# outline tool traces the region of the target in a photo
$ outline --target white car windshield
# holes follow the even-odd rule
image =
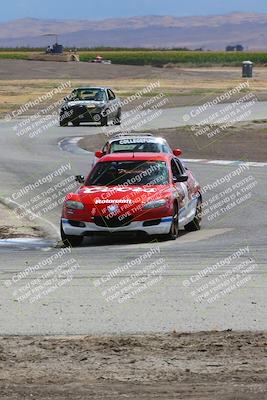
[[[161,153],[159,152],[169,153],[170,151],[167,146],[162,143],[147,139],[124,139],[120,140],[111,142],[110,149],[110,153],[137,152],[142,152]]]

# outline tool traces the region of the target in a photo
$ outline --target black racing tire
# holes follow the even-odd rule
[[[117,115],[114,120],[113,123],[115,125],[121,125],[121,109],[119,109]]]
[[[64,127],[68,126],[68,120],[63,118],[62,120],[61,117],[59,123],[60,127]]]
[[[101,116],[101,121],[100,119],[101,126],[108,126],[109,120],[108,116],[109,114],[109,109],[105,109],[107,110],[102,111]]]
[[[195,215],[194,219],[191,222],[184,226],[185,230],[189,232],[201,230],[202,212],[202,198],[200,195],[198,198]]]
[[[61,237],[63,244],[67,247],[76,247],[81,245],[83,241],[83,236],[66,235],[64,232],[62,225],[62,222],[60,225],[60,229]]]
[[[80,125],[80,121],[76,119],[75,118],[72,122],[73,126],[78,127]]]
[[[108,116],[107,115],[105,116],[101,116],[101,122],[100,120],[101,126],[108,126]]]
[[[163,235],[165,236],[167,240],[176,240],[179,234],[179,219],[178,206],[176,202],[175,201],[173,211],[172,222],[170,230],[168,234],[167,235]]]

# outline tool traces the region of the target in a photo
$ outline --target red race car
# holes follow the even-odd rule
[[[189,170],[184,168],[183,164],[173,154],[155,153],[126,153],[120,154],[116,153],[104,156],[98,161],[89,175],[86,179],[82,176],[75,177],[82,185],[76,193],[71,193],[66,196],[63,207],[61,222],[61,236],[64,244],[75,246],[82,244],[83,237],[101,233],[141,232],[150,235],[163,235],[169,239],[175,240],[178,235],[178,230],[182,227],[189,231],[200,229],[201,222],[202,200],[200,185]]]

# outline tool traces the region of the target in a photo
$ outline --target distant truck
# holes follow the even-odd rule
[[[61,45],[57,43],[56,43],[51,47],[52,46],[48,46],[46,50],[46,54],[63,54],[64,49],[63,45]]]
[[[240,52],[244,51],[244,47],[242,45],[238,44],[236,45],[230,45],[226,46],[226,52],[234,52],[232,51]]]
[[[52,46],[48,45],[44,53],[34,53],[30,54],[28,58],[29,60],[46,61],[70,62],[72,61],[77,62],[79,62],[79,54],[75,51],[77,50],[69,50],[68,52],[64,51],[64,47],[56,42]]]

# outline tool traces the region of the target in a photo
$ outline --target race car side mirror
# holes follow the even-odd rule
[[[78,175],[76,176],[75,177],[75,181],[77,181],[79,183],[84,183],[85,181],[85,177],[82,175]]]
[[[173,154],[177,157],[181,155],[182,155],[182,150],[178,148],[174,149],[173,150]]]
[[[173,177],[173,183],[184,182],[186,182],[188,180],[188,176],[186,175],[181,175]]]
[[[104,156],[104,152],[101,150],[99,150],[95,152],[95,157],[100,158]]]

